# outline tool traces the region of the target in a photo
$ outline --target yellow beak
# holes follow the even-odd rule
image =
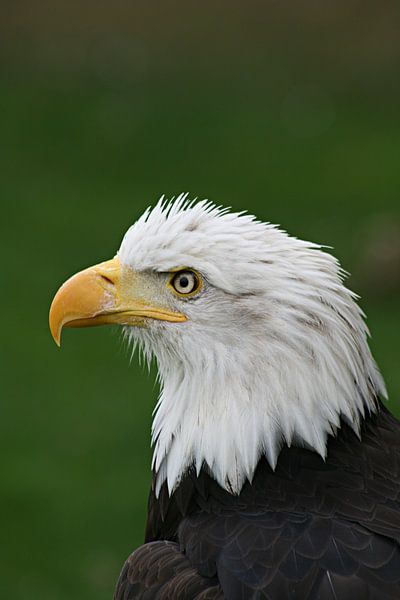
[[[148,318],[172,322],[181,322],[187,320],[186,315],[147,303],[140,290],[144,287],[138,283],[140,278],[138,273],[128,267],[122,267],[118,257],[86,269],[78,273],[66,281],[57,292],[51,305],[49,317],[50,330],[57,345],[60,346],[61,335],[63,327],[87,327],[108,324],[143,325]]]

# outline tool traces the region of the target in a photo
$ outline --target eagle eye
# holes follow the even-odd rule
[[[174,273],[170,281],[170,284],[176,293],[181,296],[189,296],[193,295],[199,291],[202,286],[200,277],[197,273],[192,270],[181,270],[180,272]]]

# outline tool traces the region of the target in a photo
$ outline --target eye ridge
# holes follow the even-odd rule
[[[194,271],[190,269],[183,269],[173,274],[170,280],[170,284],[173,289],[178,295],[183,296],[190,296],[198,292],[202,288],[201,280],[200,276]]]

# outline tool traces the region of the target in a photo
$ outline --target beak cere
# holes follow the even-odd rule
[[[135,325],[144,325],[149,318],[172,322],[182,322],[187,320],[185,315],[154,305],[138,292],[138,279],[146,275],[138,273],[126,266],[122,266],[118,258],[110,260],[86,269],[73,276],[64,283],[55,295],[50,309],[49,320],[50,329],[56,344],[60,346],[61,335],[63,327],[87,327],[108,324]]]

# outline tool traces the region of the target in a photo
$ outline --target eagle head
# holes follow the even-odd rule
[[[191,202],[183,195],[170,202],[161,199],[153,209],[148,209],[127,232],[115,258],[75,274],[57,292],[50,310],[50,326],[54,338],[59,345],[62,328],[116,323],[122,325],[125,336],[149,358],[157,359],[161,390],[153,421],[152,438],[154,447],[153,468],[156,474],[156,494],[165,480],[171,493],[188,469],[206,467],[221,486],[234,494],[239,493],[246,479],[251,480],[259,460],[263,455],[274,469],[283,444],[305,446],[325,458],[327,437],[335,434],[342,418],[357,432],[365,413],[376,411],[378,395],[386,395],[384,384],[367,344],[368,332],[354,295],[343,283],[344,273],[336,259],[316,244],[299,240],[275,226],[244,213],[234,213],[206,201]]]

